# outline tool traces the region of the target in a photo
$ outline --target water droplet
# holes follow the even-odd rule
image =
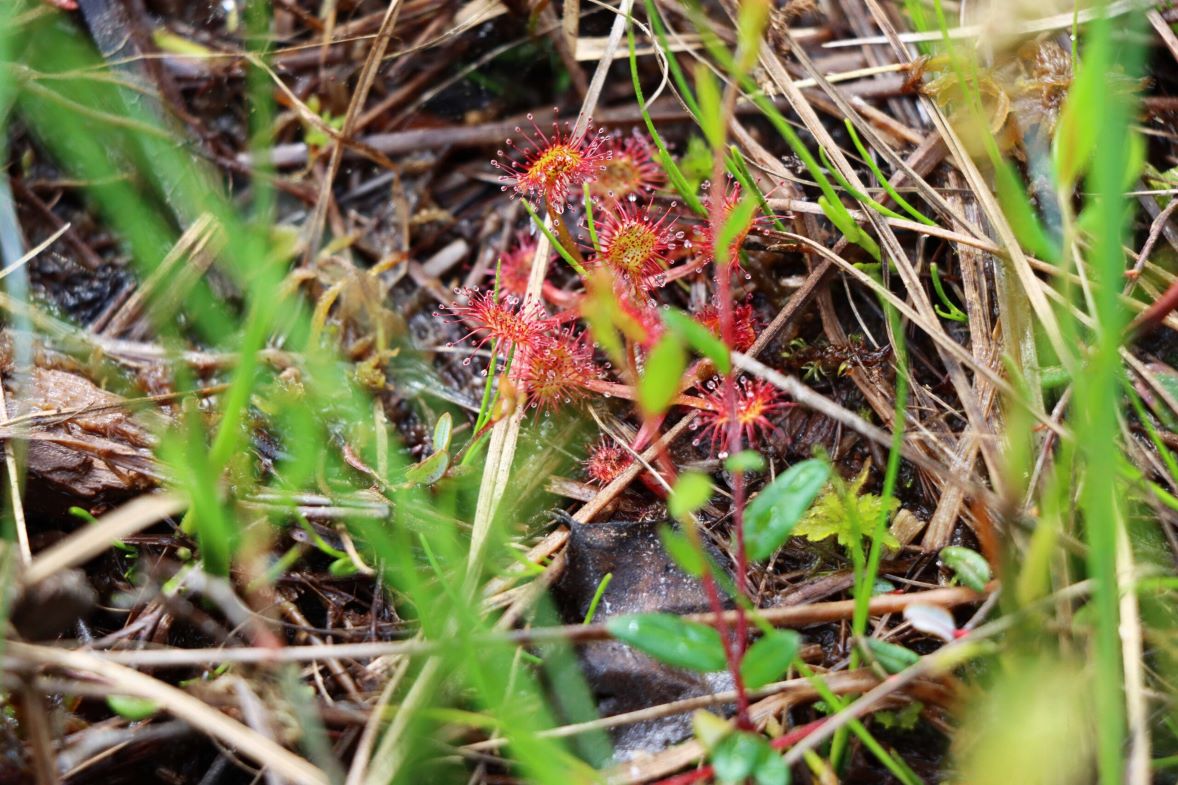
[[[699,438],[696,438],[691,441],[692,446],[699,446],[701,441]]]
[[[725,460],[728,456],[728,452],[726,451],[721,451],[717,453],[717,458],[721,460]]]
[[[472,359],[468,357],[463,360],[462,363],[463,366],[469,366]]]

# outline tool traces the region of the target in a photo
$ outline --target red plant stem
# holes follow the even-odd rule
[[[797,743],[815,731],[826,722],[826,718],[800,726],[781,736],[770,741],[772,748],[779,750],[783,750]],[[652,785],[689,785],[712,778],[715,769],[709,765],[700,767],[692,771],[677,775],[656,782]]]
[[[581,385],[583,389],[626,400],[636,400],[637,394],[633,387],[629,385],[597,379],[585,380]],[[707,401],[699,396],[689,395],[678,395],[672,401],[672,405],[678,405],[698,409],[711,411],[714,407]]]
[[[723,249],[714,247],[718,314],[720,318],[721,338],[730,351],[735,345],[735,316],[731,277],[733,267],[739,263],[739,259],[727,258],[740,249]],[[733,525],[736,543],[736,589],[742,598],[748,596],[747,577],[748,567],[745,546],[744,518],[745,490],[743,472],[733,471],[732,490]],[[725,169],[724,157],[721,144],[713,147],[713,168],[711,188],[716,189],[710,194],[708,209],[713,238],[718,238],[726,221],[723,196]],[[734,369],[730,367],[722,381],[725,404],[728,411],[727,455],[734,455],[741,450],[742,429],[738,416],[737,389]],[[733,643],[734,655],[731,659],[742,661],[748,642],[748,623],[743,604],[737,602],[736,639]],[[747,699],[738,700],[736,722],[739,729],[751,729]],[[725,117],[731,117],[736,97],[732,84],[728,84],[724,96]],[[738,668],[732,668],[730,663],[738,695],[744,698],[744,684]]]

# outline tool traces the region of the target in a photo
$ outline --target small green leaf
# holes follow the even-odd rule
[[[972,549],[959,546],[947,546],[940,551],[940,560],[953,571],[961,584],[977,591],[984,591],[987,584],[991,577],[991,569],[985,558]]]
[[[862,230],[854,220],[845,206],[837,200],[828,199],[824,196],[819,196],[818,201],[819,205],[826,216],[845,237],[849,241],[868,251],[873,258],[879,261],[881,257],[879,248],[875,241]]]
[[[739,783],[751,776],[762,760],[765,743],[762,737],[739,731],[728,736],[718,743],[712,752],[712,763],[716,781],[723,783]]]
[[[713,152],[704,139],[693,133],[688,139],[686,149],[681,155],[680,164],[684,178],[692,188],[698,188],[702,182],[708,178],[712,172]]]
[[[647,358],[643,374],[638,385],[638,395],[639,403],[644,413],[649,416],[658,415],[665,411],[678,392],[682,376],[686,368],[686,355],[680,342],[674,335],[666,334],[653,348]]]
[[[338,558],[329,564],[329,574],[335,577],[347,577],[358,573],[357,567],[350,557],[345,556]]]
[[[717,265],[723,265],[732,261],[731,255],[741,249],[732,247],[737,238],[743,236],[749,229],[756,211],[759,205],[755,193],[745,193],[738,204],[730,212],[715,239],[714,253]]]
[[[711,147],[715,150],[723,145],[725,136],[724,115],[721,105],[721,93],[715,77],[706,65],[702,65],[695,70],[695,82],[700,109],[699,123]]]
[[[763,456],[758,452],[751,450],[744,450],[730,456],[725,460],[724,465],[725,469],[730,472],[752,472],[764,470],[765,465],[765,461]]]
[[[672,308],[668,308],[662,311],[662,318],[668,329],[685,342],[701,355],[712,361],[718,371],[722,374],[728,374],[731,369],[729,350],[723,341],[685,312]]]
[[[668,555],[676,565],[686,573],[694,577],[700,577],[703,572],[704,561],[700,553],[684,535],[668,526],[661,526],[658,531],[660,539]]]
[[[866,643],[867,647],[876,661],[886,672],[894,674],[902,671],[918,662],[921,657],[906,647],[872,638],[867,638]]]
[[[782,755],[776,753],[770,747],[770,754],[764,756],[754,773],[754,779],[758,785],[790,785],[790,774],[789,769]]]
[[[605,574],[599,583],[583,621],[584,626],[590,624],[595,615],[599,604],[609,584],[612,580],[613,572]]]
[[[746,551],[750,559],[759,560],[768,558],[786,541],[797,522],[809,507],[829,479],[830,467],[826,462],[816,459],[810,459],[794,465],[768,485],[747,505],[744,518]]]
[[[444,412],[438,419],[435,425],[433,437],[433,449],[436,451],[449,450],[451,440],[453,425],[452,415],[448,412]]]
[[[110,695],[106,697],[106,704],[113,712],[127,720],[133,722],[145,720],[155,715],[159,710],[159,706],[156,702],[149,699],[122,695]]]
[[[694,734],[697,740],[703,745],[706,750],[710,751],[733,731],[733,726],[731,722],[710,712],[700,709],[692,713],[692,725]]]
[[[777,680],[789,667],[798,653],[800,642],[800,634],[791,630],[774,630],[766,634],[749,648],[741,661],[740,670],[745,685],[750,689],[756,689]]]
[[[645,613],[613,617],[606,622],[606,629],[614,637],[666,664],[676,667],[705,672],[721,671],[726,667],[725,651],[719,633],[713,628],[694,622],[690,622],[672,614],[658,613]]]
[[[681,520],[695,512],[706,504],[711,497],[713,490],[710,478],[705,474],[698,472],[686,472],[679,477],[672,489],[668,501],[668,510],[674,518]]]
[[[745,0],[740,5],[737,28],[738,32],[737,38],[739,57],[737,64],[738,73],[744,74],[756,64],[762,37],[768,24],[773,5],[769,0]]]
[[[421,485],[432,485],[443,477],[449,465],[450,456],[446,450],[439,450],[420,462],[412,465],[406,471],[405,477],[408,482]]]
[[[1094,67],[1081,67],[1069,90],[1057,122],[1052,147],[1052,157],[1056,176],[1062,186],[1071,189],[1087,169],[1095,151],[1099,123],[1095,121],[1101,99],[1100,91],[1105,89],[1106,74],[1100,73]]]

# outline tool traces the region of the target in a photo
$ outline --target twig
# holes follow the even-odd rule
[[[427,656],[436,654],[452,644],[444,641],[415,639],[406,641],[347,643],[324,645],[292,646],[276,649],[259,647],[120,651],[96,651],[87,655],[105,661],[139,667],[188,667],[210,663],[283,663],[335,659],[362,659],[386,656]],[[607,639],[611,637],[604,624],[574,624],[525,629],[469,637],[470,645],[524,645],[562,641],[573,643]],[[757,613],[772,626],[798,628],[850,618],[854,611],[854,600],[833,601],[762,609]],[[953,587],[897,595],[889,594],[873,597],[869,606],[870,615],[900,613],[911,604],[937,605],[948,608],[981,602],[987,596],[967,588]],[[736,611],[728,610],[719,617],[712,613],[685,615],[684,619],[712,625],[719,619],[731,624],[736,621]]]
[[[340,135],[343,138],[350,138],[373,83],[392,35],[402,4],[401,0],[389,0],[378,34],[369,52],[348,108]],[[305,238],[307,246],[304,260],[308,265],[317,253],[325,222],[328,206],[332,198],[333,183],[343,157],[345,146],[338,139],[333,146],[331,155],[314,211],[308,222]]]
[[[90,653],[29,644],[11,640],[6,643],[7,654],[31,665],[41,665],[90,673],[107,681],[113,693],[138,697],[154,701],[171,714],[246,755],[261,765],[272,769],[279,775],[300,785],[329,785],[325,774],[305,760],[233,719],[212,708],[202,701],[173,686]]]
[[[110,548],[111,543],[136,533],[164,518],[178,514],[187,508],[187,500],[181,496],[169,492],[141,496],[111,512],[40,554],[31,563],[22,575],[22,583],[33,585],[60,571],[86,562]]]

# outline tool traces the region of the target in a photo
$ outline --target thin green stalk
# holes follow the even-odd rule
[[[905,785],[922,785],[921,780],[914,775],[909,768],[901,763],[879,743],[859,719],[851,719],[847,724],[846,728],[855,735],[883,766]],[[849,704],[829,689],[822,678],[814,673],[805,663],[798,661],[799,672],[808,679],[823,700],[830,707],[832,714],[844,709]]]
[[[1122,244],[1129,216],[1121,191],[1128,163],[1130,120],[1136,115],[1128,97],[1111,90],[1101,93],[1102,104],[1093,120],[1097,124],[1096,151],[1089,180],[1100,232],[1095,236],[1090,260],[1095,325],[1094,338],[1084,373],[1075,375],[1074,431],[1086,467],[1079,500],[1083,516],[1089,578],[1094,581],[1093,601],[1096,631],[1093,642],[1095,715],[1097,724],[1097,757],[1100,785],[1116,785],[1123,776],[1126,711],[1122,693],[1123,675],[1121,656],[1119,590],[1117,574],[1117,548],[1125,518],[1123,491],[1118,487],[1116,470],[1121,451],[1111,448],[1118,440],[1119,393],[1124,382],[1119,350],[1128,316],[1117,295],[1124,268]],[[1112,24],[1103,16],[1092,23],[1085,43],[1086,67],[1103,72],[1113,65]],[[1142,54],[1140,45],[1117,48],[1117,61],[1129,76],[1139,73]]]
[[[647,108],[638,73],[635,40],[633,29],[633,20],[631,17],[627,29],[631,76],[636,98],[646,127],[658,150],[660,161],[672,185],[691,210],[700,215],[706,215],[706,210],[678,167],[654,124]]]
[[[582,277],[588,277],[585,269],[564,246],[562,242],[556,237],[537,213],[531,204],[525,199],[520,199],[522,204],[535,224],[549,240],[551,245],[566,262]]]
[[[900,195],[898,191],[894,188],[875,162],[858,135],[853,123],[847,118],[845,124],[852,141],[860,155],[873,174],[880,185],[897,204],[916,220],[926,225],[935,226],[935,222],[916,209]]]
[[[595,224],[595,220],[593,208],[593,201],[591,197],[589,183],[583,184],[583,196],[587,227],[594,252],[599,254],[601,249]]]

